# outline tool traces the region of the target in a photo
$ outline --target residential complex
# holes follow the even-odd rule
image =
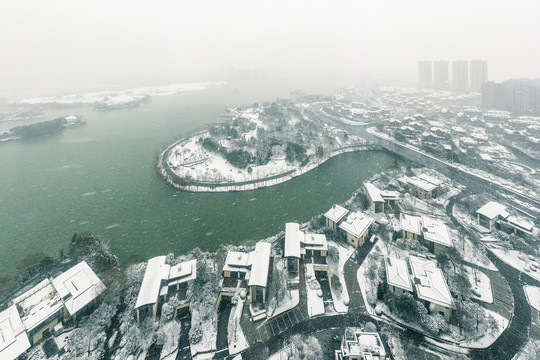
[[[32,345],[36,344],[49,335],[57,328],[61,327],[63,322],[74,320],[92,306],[99,295],[105,291],[105,286],[88,265],[85,261],[83,261],[56,277],[45,279],[9,302],[9,308],[0,313],[0,359],[15,359]]]

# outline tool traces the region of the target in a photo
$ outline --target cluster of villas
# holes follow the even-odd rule
[[[408,255],[408,261],[385,255],[386,283],[384,287],[398,295],[408,292],[424,304],[432,315],[441,314],[447,322],[451,320],[453,305],[453,299],[442,271],[430,256],[418,255]],[[434,255],[442,253],[454,245],[448,227],[442,220],[425,215],[419,216],[400,212],[398,231],[399,237],[417,241],[424,246]],[[442,181],[426,174],[412,177],[405,177],[398,179],[402,184],[407,185],[412,194],[423,199],[429,199],[440,196]],[[399,193],[394,191],[381,191],[374,184],[364,182],[363,189],[372,211],[376,213],[391,210],[393,206],[399,203]]]
[[[84,260],[55,278],[46,278],[38,284],[9,302],[8,308],[0,313],[0,360],[12,360],[17,359],[32,346],[51,335],[62,331],[64,323],[75,319],[89,310],[101,294],[105,291],[106,287],[88,265]]]
[[[453,303],[453,299],[450,292],[442,271],[432,259],[420,255],[416,256],[410,255],[408,261],[389,256],[385,256],[385,266],[387,282],[387,288],[398,295],[408,292],[415,296],[415,298],[424,303],[431,315],[441,314],[446,321],[450,321],[452,315]]]

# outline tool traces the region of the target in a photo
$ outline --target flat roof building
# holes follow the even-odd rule
[[[507,211],[505,206],[499,203],[492,201],[490,201],[479,209],[477,211],[477,224],[491,231],[495,222],[499,217],[504,219],[508,218],[509,214]]]
[[[255,247],[255,250],[250,254],[251,270],[251,275],[249,279],[248,285],[250,288],[250,292],[251,302],[266,303],[266,292],[269,270],[271,247],[271,243],[262,242],[258,242]]]
[[[31,346],[27,335],[25,327],[21,319],[16,305],[12,305],[0,313],[0,358],[4,360],[15,360]]]
[[[57,291],[64,304],[68,316],[75,317],[82,310],[94,301],[106,288],[105,286],[97,276],[91,269],[85,261],[83,261],[76,265],[52,280],[53,285]]]
[[[335,352],[335,359],[340,360],[356,360],[360,359],[367,360],[386,360],[386,352],[380,336],[377,332],[369,332],[357,327],[346,327],[344,336],[343,336],[340,349]]]
[[[172,266],[166,264],[166,256],[157,256],[148,261],[147,266],[135,306],[138,322],[146,315],[150,315],[154,318],[157,317],[161,301],[164,301],[169,295],[169,289],[176,291],[180,290],[181,284],[185,287],[196,278],[197,260],[191,260]],[[188,305],[185,301],[181,301],[181,304],[175,309],[175,313],[180,308]]]

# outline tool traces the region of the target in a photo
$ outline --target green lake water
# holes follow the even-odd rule
[[[300,177],[276,186],[255,191],[211,194],[180,192],[166,184],[155,172],[157,153],[174,137],[199,129],[217,120],[226,107],[249,104],[255,101],[271,101],[279,97],[289,97],[290,90],[298,89],[331,95],[338,84],[299,84],[290,80],[224,85],[203,90],[153,98],[151,104],[137,108],[102,112],[86,108],[48,110],[47,119],[70,114],[80,114],[87,118],[88,124],[54,136],[0,143],[0,272],[8,272],[28,253],[42,250],[54,255],[67,246],[72,235],[78,231],[89,230],[109,240],[112,251],[118,255],[122,264],[172,252],[179,254],[197,247],[212,251],[222,244],[238,244],[271,236],[284,229],[285,222],[294,221],[302,222],[349,198],[367,177],[388,168],[393,156],[385,152],[371,151],[343,154]],[[0,131],[26,122],[1,123]]]

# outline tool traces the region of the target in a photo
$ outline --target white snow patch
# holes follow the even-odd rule
[[[232,307],[229,319],[228,326],[228,338],[229,354],[233,355],[238,353],[248,348],[249,344],[243,332],[241,325],[241,319],[245,300],[242,300],[238,295],[237,299],[237,303]]]
[[[540,311],[540,287],[535,287],[527,285],[528,286],[524,286],[524,290],[527,297],[528,301],[532,307],[539,311]]]
[[[504,262],[521,272],[523,272],[532,277],[538,281],[540,281],[540,263],[537,259],[533,260],[527,255],[521,252],[516,250],[512,250],[504,249],[498,246],[494,245],[490,245],[489,248],[496,256]]]
[[[328,247],[333,246],[337,248],[339,252],[339,259],[338,263],[333,262],[328,256],[327,260],[329,268],[329,274],[330,288],[334,305],[334,309],[339,313],[347,313],[348,309],[349,297],[344,276],[344,265],[355,249],[351,245],[347,244],[346,246],[338,244],[332,240],[328,240]],[[332,275],[337,275],[342,286],[342,291],[338,294],[333,288],[331,284]]]
[[[305,276],[307,296],[307,301],[308,313],[310,318],[315,316],[320,315],[325,313],[324,302],[322,295],[321,287],[315,276],[313,264],[305,264]],[[321,294],[321,296],[318,295]]]

